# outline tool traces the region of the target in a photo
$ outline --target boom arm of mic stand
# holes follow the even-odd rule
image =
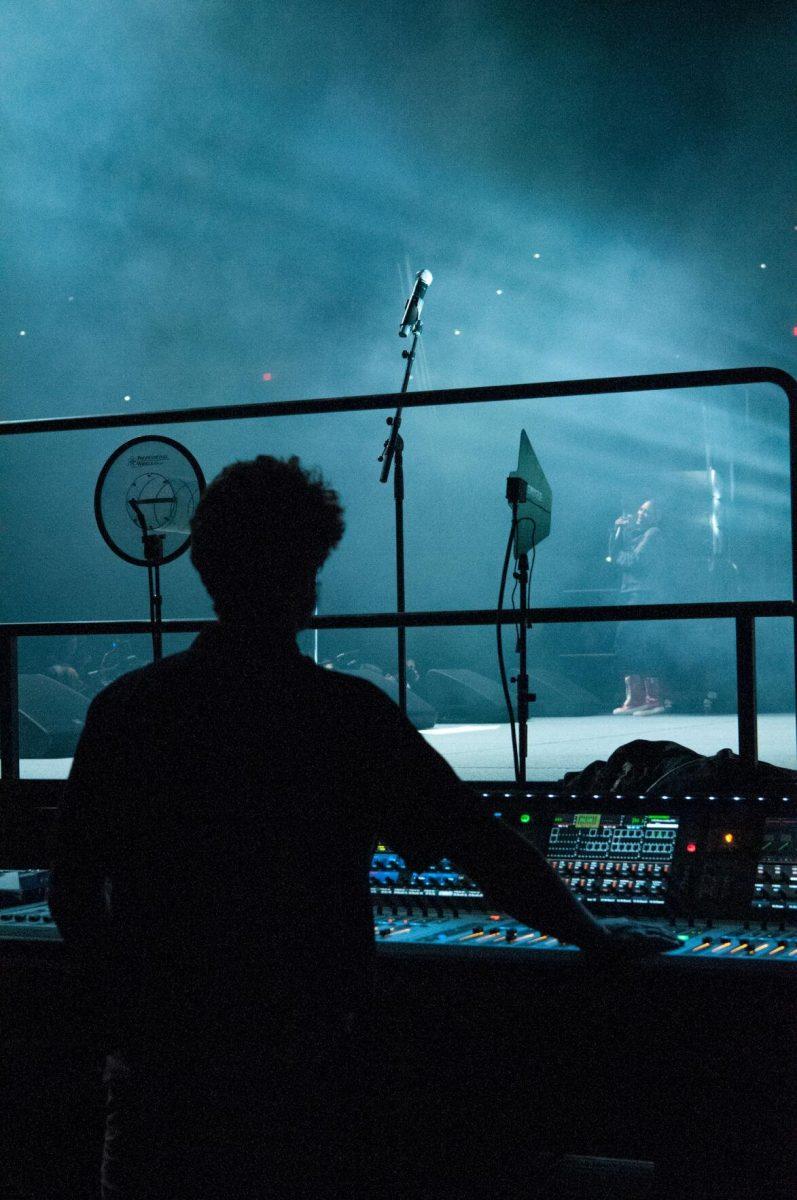
[[[399,432],[401,424],[402,406],[398,406],[393,417],[388,418],[387,422],[391,428],[390,434],[384,445],[383,452],[378,461],[382,463],[380,478],[380,483],[387,483],[400,436]]]
[[[379,459],[382,464],[379,482],[386,483],[395,459],[394,482],[394,493],[396,556],[396,612],[403,613],[405,609],[404,533],[403,522],[404,483],[403,470],[403,440],[400,434],[402,406],[399,401],[394,417],[388,419],[390,434],[384,445],[383,452]],[[401,624],[397,631],[398,668],[397,675],[399,707],[402,714],[406,717],[407,706],[406,685],[406,628]],[[405,370],[400,395],[408,391],[414,359],[422,326],[419,319],[412,328],[413,336],[411,347],[402,352],[405,362]]]
[[[389,437],[384,444],[383,452],[378,459],[383,465],[380,474],[380,483],[387,483],[391,467],[398,446],[403,406],[399,404],[393,417],[386,420],[391,429]],[[405,371],[400,393],[405,394],[408,390],[419,337],[422,331],[422,323],[418,320],[413,327],[413,340],[410,348],[402,351],[402,355],[405,360]]]

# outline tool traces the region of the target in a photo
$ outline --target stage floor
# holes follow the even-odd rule
[[[735,714],[697,715],[669,713],[645,718],[601,716],[532,719],[529,724],[529,750],[527,779],[558,780],[568,771],[578,770],[597,759],[606,759],[618,747],[636,738],[677,741],[702,754],[711,755],[724,748],[738,751],[737,724]],[[422,732],[424,736],[465,780],[509,780],[513,778],[509,725],[504,724],[443,724]],[[797,770],[797,755],[795,741],[795,717],[793,713],[766,713],[758,718],[759,754],[760,760]],[[24,759],[21,763],[22,778],[66,778],[71,765],[71,758],[57,759]]]
[[[644,718],[604,716],[532,719],[529,724],[529,746],[527,779],[558,780],[568,771],[579,770],[596,759],[606,759],[618,747],[636,738],[676,741],[702,754],[711,755],[724,748],[739,752],[736,714],[698,715],[668,713]],[[509,728],[507,724],[490,725],[438,725],[422,734],[450,763],[463,779],[513,779]],[[791,769],[797,769],[797,753],[795,739],[795,717],[793,713],[767,714],[758,717],[759,759]]]

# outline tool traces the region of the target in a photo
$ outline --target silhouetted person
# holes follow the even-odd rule
[[[186,651],[120,678],[94,699],[74,762],[60,819],[50,901],[57,924],[96,996],[106,1021],[108,1109],[103,1167],[104,1198],[312,1198],[382,1194],[347,1182],[351,1147],[368,1139],[357,1103],[363,1084],[373,951],[373,929],[368,870],[377,835],[418,870],[447,854],[486,888],[494,904],[566,941],[597,949],[619,944],[641,952],[663,948],[666,939],[594,922],[531,846],[490,814],[384,694],[363,680],[325,670],[299,654],[295,638],[314,610],[317,572],[344,532],[338,497],[297,462],[263,457],[226,468],[201,498],[193,524],[192,557],[220,618]]]

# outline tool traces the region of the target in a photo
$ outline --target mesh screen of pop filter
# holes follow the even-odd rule
[[[134,505],[139,506],[149,533],[163,536],[163,563],[177,558],[190,545],[190,522],[205,484],[204,476],[197,461],[185,447],[170,438],[145,436],[133,439],[120,446],[105,463],[98,478],[94,498],[95,514],[101,535],[112,550],[124,560],[137,565],[147,566],[142,539],[142,530]]]

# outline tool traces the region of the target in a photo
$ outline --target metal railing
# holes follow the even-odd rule
[[[757,710],[755,664],[755,620],[760,617],[790,617],[795,651],[795,687],[797,691],[797,630],[795,598],[797,594],[797,478],[793,463],[797,446],[797,379],[776,368],[748,368],[587,379],[410,393],[403,397],[404,408],[566,397],[581,397],[634,392],[770,383],[784,391],[788,405],[790,464],[790,515],[792,567],[792,599],[748,602],[719,601],[707,603],[534,608],[528,611],[532,624],[650,620],[734,619],[735,625],[738,736],[740,756],[752,762],[757,759]],[[220,406],[160,411],[0,422],[0,436],[204,422],[373,411],[396,408],[395,392],[359,397]],[[147,634],[151,628],[148,621],[0,623],[0,767],[4,781],[19,779],[19,742],[17,641],[21,637],[91,634]],[[496,624],[495,610],[446,610],[393,613],[329,615],[312,619],[309,628],[410,628]],[[164,633],[194,633],[211,622],[206,620],[164,620]],[[505,624],[515,623],[516,615],[508,611],[499,618]]]

